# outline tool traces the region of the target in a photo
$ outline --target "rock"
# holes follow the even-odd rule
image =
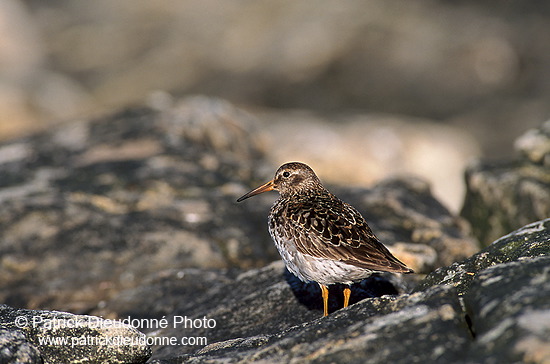
[[[0,305],[0,363],[67,363],[71,362],[92,363],[144,363],[152,354],[144,335],[131,326],[119,322],[106,320],[92,316],[76,315],[64,312],[15,309],[5,305]]]
[[[11,364],[23,363],[34,364],[34,363],[41,364],[44,363],[38,349],[26,339],[22,332],[3,328],[0,327],[0,363]]]
[[[490,267],[481,272],[468,291],[464,296],[464,303],[472,324],[471,326],[476,338],[471,348],[469,359],[473,362],[487,362],[488,358],[497,363],[511,362],[550,363],[550,338],[548,334],[550,330],[550,255],[532,258],[525,257],[515,261]],[[548,244],[548,233],[545,241],[538,244]]]
[[[105,303],[123,314],[143,320],[165,318],[170,324],[168,328],[149,328],[149,341],[158,338],[193,339],[206,338],[200,345],[161,345],[155,347],[151,363],[163,364],[183,362],[242,361],[267,361],[350,362],[354,361],[408,363],[412,358],[419,362],[518,362],[522,360],[543,364],[548,357],[547,315],[550,292],[548,276],[550,264],[549,230],[550,219],[528,226],[502,238],[484,251],[460,263],[433,273],[410,295],[404,294],[395,275],[374,276],[352,289],[352,306],[335,311],[342,303],[341,287],[331,288],[331,316],[322,319],[318,286],[304,284],[288,273],[283,274],[283,264],[279,261],[266,267],[243,272],[234,270],[206,272],[198,269],[170,270],[158,273],[138,290],[122,292],[117,299]],[[4,329],[14,330],[16,316],[67,319],[77,318],[88,323],[90,317],[43,311],[15,310],[3,305],[1,315]],[[46,351],[21,347],[26,343],[20,335],[32,335],[27,341],[36,346],[36,332],[57,336],[40,329],[30,333],[17,329],[20,334],[8,333],[20,341],[19,352],[39,353],[49,363],[45,355],[78,355],[83,353]],[[448,276],[469,279],[469,284],[454,284]],[[185,319],[199,320],[199,325],[184,327]],[[149,299],[159,306],[141,306]],[[73,338],[84,334],[72,332]],[[209,327],[203,324],[204,319],[211,323]],[[168,302],[159,297],[171,297]],[[145,360],[146,356],[132,360]]]
[[[136,108],[104,117],[99,120],[75,122],[48,132],[0,146],[0,164],[3,172],[0,181],[0,199],[3,207],[0,213],[0,285],[5,288],[0,292],[0,301],[19,307],[60,309],[84,313],[115,290],[133,286],[149,273],[172,267],[225,267],[233,265],[247,267],[265,264],[278,256],[269,242],[252,240],[251,230],[263,231],[264,216],[249,216],[254,207],[235,209],[235,198],[247,189],[242,182],[254,178],[261,155],[260,144],[252,134],[254,128],[247,114],[220,100],[203,98],[190,98],[168,109]],[[238,224],[244,219],[251,219],[251,225]]]
[[[316,283],[303,283],[285,270],[279,258],[267,233],[266,216],[276,194],[259,195],[254,203],[236,204],[235,199],[254,186],[272,177],[275,169],[265,159],[264,139],[256,131],[258,124],[248,114],[221,100],[193,96],[175,104],[160,93],[152,106],[129,109],[91,121],[76,122],[28,138],[0,145],[0,202],[0,300],[14,306],[64,309],[95,316],[76,315],[62,312],[25,310],[0,305],[0,353],[3,362],[67,362],[79,359],[101,362],[144,362],[150,354],[146,345],[132,347],[85,345],[76,347],[43,344],[44,338],[62,337],[74,340],[83,337],[111,338],[121,336],[144,341],[152,346],[152,363],[233,361],[300,362],[416,362],[545,362],[547,353],[548,270],[550,218],[530,225],[501,238],[479,254],[466,221],[453,215],[431,195],[429,185],[421,179],[406,176],[382,181],[369,190],[329,185],[331,191],[360,210],[381,240],[397,255],[421,274],[443,265],[417,285],[423,274],[408,275],[376,274],[352,286],[351,307],[342,310],[342,286],[331,286],[329,305],[331,316],[322,319],[320,290]],[[134,327],[107,327],[104,317],[131,322]],[[74,327],[52,327],[46,323],[53,319],[80,323]],[[17,328],[17,316],[42,322]],[[541,163],[523,161],[528,165],[541,167]]]
[[[65,310],[77,313],[88,313],[103,301],[128,288],[135,288],[155,272],[188,268],[217,269],[247,269],[263,266],[280,258],[267,231],[266,221],[270,206],[276,198],[276,193],[259,196],[251,203],[236,204],[235,199],[254,186],[273,177],[275,169],[264,158],[264,139],[258,131],[260,125],[250,115],[222,100],[192,96],[175,103],[159,94],[153,107],[132,108],[94,120],[74,122],[35,136],[0,145],[0,202],[0,287],[0,301],[15,307]],[[383,181],[372,190],[333,188],[335,193],[361,210],[384,243],[418,272],[425,273],[470,255],[478,248],[463,220],[452,215],[432,196],[426,183],[414,178]]]
[[[147,331],[151,338],[172,337],[179,341],[184,337],[204,338],[203,345],[166,345],[153,347],[152,364],[254,361],[279,362],[297,361],[345,363],[363,361],[374,363],[447,362],[522,362],[546,363],[547,357],[548,304],[550,296],[548,275],[550,271],[549,219],[525,227],[495,242],[491,247],[463,261],[432,273],[410,294],[404,294],[406,287],[397,275],[377,275],[352,288],[352,303],[348,309],[340,309],[342,302],[341,287],[331,287],[331,314],[326,318],[321,317],[321,302],[317,285],[305,285],[288,273],[283,274],[283,264],[279,261],[266,267],[239,273],[234,271],[202,274],[198,271],[165,272],[160,279],[152,279],[142,292],[164,291],[165,296],[172,297],[173,308],[163,307],[156,293],[152,298],[161,309],[152,309],[147,304],[142,312],[131,312],[127,308],[149,301],[143,293],[128,291],[105,305],[122,313],[152,318],[166,317],[171,327]],[[212,328],[185,326],[181,323],[184,318],[210,320],[216,324]]]
[[[530,129],[515,141],[515,149],[531,162],[535,164],[538,164],[550,167],[550,120],[548,120],[537,129]]]
[[[530,127],[548,115],[550,96],[548,42],[538,35],[550,33],[550,11],[536,2],[511,1],[505,8],[495,3],[471,1],[456,3],[440,2],[380,1],[325,4],[321,9],[315,0],[287,1],[276,8],[269,2],[251,6],[247,3],[230,2],[221,7],[201,2],[164,2],[155,6],[130,0],[119,0],[116,8],[108,1],[94,3],[52,2],[3,0],[24,8],[26,16],[21,17],[10,7],[3,7],[2,39],[9,39],[2,46],[16,54],[1,58],[7,77],[13,74],[10,60],[19,67],[33,60],[38,52],[43,61],[25,72],[24,78],[6,96],[22,95],[22,108],[41,111],[35,123],[27,123],[29,129],[44,119],[68,119],[68,110],[77,115],[138,103],[156,90],[166,90],[175,94],[204,93],[251,105],[336,111],[354,109],[422,116],[446,122],[450,117],[463,129],[472,130],[490,156],[500,156],[521,127]],[[29,32],[36,35],[30,39],[21,35]],[[465,23],[470,24],[468,33],[463,31]],[[16,123],[6,118],[7,127]]]
[[[476,362],[514,363],[518,362],[543,363],[550,361],[549,343],[550,315],[550,218],[542,221],[535,222],[497,240],[487,248],[462,262],[437,270],[429,275],[414,291],[419,291],[443,285],[453,286],[462,298],[470,326],[475,338],[469,350],[468,362]]]
[[[409,176],[400,178],[386,179],[377,184],[371,190],[357,189],[345,189],[339,188],[334,191],[339,197],[355,206],[364,216],[380,239],[401,259],[418,273],[427,273],[438,267],[445,266],[469,256],[478,251],[478,242],[472,238],[469,226],[466,221],[459,217],[452,215],[441,203],[432,196],[429,184],[425,181],[415,177]]]
[[[459,303],[444,289],[434,289],[427,293],[396,298],[388,297],[376,298],[364,301],[348,310],[333,314],[327,319],[318,319],[299,326],[295,326],[275,335],[257,335],[253,337],[235,340],[209,346],[194,355],[177,357],[177,360],[196,363],[212,360],[221,361],[229,359],[244,361],[288,362],[292,361],[320,363],[324,362],[341,363],[359,362],[376,363],[386,362],[399,363],[411,362],[411,357],[420,362],[450,362],[460,354],[470,340],[469,333],[464,324]],[[174,361],[168,360],[153,360],[152,363],[169,363]]]
[[[151,338],[175,337],[179,342],[183,336],[204,338],[209,345],[205,347],[189,345],[168,345],[154,347],[155,353],[154,358],[166,358],[187,355],[177,360],[184,361],[195,356],[223,360],[218,355],[229,350],[228,355],[247,361],[255,357],[261,358],[262,353],[289,351],[294,357],[300,350],[294,342],[313,342],[323,333],[331,333],[326,340],[315,344],[319,349],[355,330],[368,330],[368,324],[363,323],[370,317],[374,316],[381,310],[388,314],[408,306],[416,306],[419,296],[408,298],[393,296],[404,292],[405,286],[398,276],[389,274],[375,275],[353,286],[351,300],[354,310],[342,316],[343,310],[339,310],[343,303],[342,286],[331,286],[329,298],[330,320],[324,323],[319,319],[322,315],[322,302],[318,285],[314,283],[305,284],[286,271],[282,262],[278,261],[263,268],[255,269],[238,274],[230,273],[199,275],[197,271],[165,272],[162,281],[152,279],[150,285],[142,287],[143,292],[155,292],[162,289],[165,296],[169,296],[175,304],[169,310],[155,294],[151,298],[132,289],[105,303],[110,312],[117,309],[122,318],[128,316],[155,319],[165,316],[170,324],[169,328],[157,330],[145,330]],[[455,308],[445,306],[440,313],[423,308],[423,313],[418,315],[438,316],[448,310],[446,320],[462,320],[461,316],[455,316],[452,312],[461,310],[455,297],[447,303]],[[180,323],[184,318],[212,320],[216,327],[186,327]],[[418,308],[410,307],[410,311],[391,319],[395,326],[408,320],[407,316]],[[442,290],[434,289],[429,296],[433,304],[443,298]],[[270,354],[266,358],[272,361],[287,361],[285,356],[280,357]],[[445,335],[469,335],[466,329]],[[363,298],[381,296],[380,300],[370,301]],[[155,302],[157,306],[151,307],[147,302]],[[418,317],[418,325],[426,319]],[[204,287],[192,293],[198,285]],[[142,312],[142,302],[146,303]],[[246,353],[239,354],[244,349]]]
[[[454,286],[460,295],[468,291],[472,283],[476,278],[478,273],[492,266],[499,264],[519,261],[524,258],[529,258],[550,255],[550,219],[546,219],[526,226],[497,240],[480,252],[459,263],[454,263],[447,267],[440,268],[429,274],[419,285],[415,287],[415,291],[420,291],[433,286],[444,284]]]
[[[531,130],[518,139],[516,146],[521,155],[517,161],[503,162],[498,163],[478,162],[470,166],[466,173],[467,192],[461,215],[470,221],[474,233],[482,244],[486,245],[500,236],[529,223],[550,216],[550,166],[547,161],[550,148],[550,121],[536,130]]]

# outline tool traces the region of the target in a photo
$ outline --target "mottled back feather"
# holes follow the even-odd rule
[[[412,272],[406,265],[393,256],[389,251],[376,237],[362,216],[355,208],[339,199],[323,188],[308,193],[294,194],[290,196],[281,197],[272,208],[270,228],[275,230],[285,235],[285,239],[293,240],[297,250],[301,253],[315,257],[336,260],[359,267],[376,271],[381,271],[405,273]]]

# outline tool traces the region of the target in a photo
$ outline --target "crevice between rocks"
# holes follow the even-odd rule
[[[464,321],[466,324],[471,337],[474,341],[476,338],[476,332],[472,318],[467,309],[463,297],[459,296],[458,299],[463,313]]]

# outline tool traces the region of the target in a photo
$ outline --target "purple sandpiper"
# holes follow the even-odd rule
[[[350,285],[369,276],[374,272],[413,273],[413,271],[390,253],[374,234],[361,214],[352,206],[336,197],[323,186],[313,170],[305,164],[297,162],[283,164],[277,171],[274,179],[241,196],[237,202],[267,191],[276,190],[281,194],[272,207],[268,219],[269,232],[288,270],[304,282],[314,281],[320,285],[323,300],[324,316],[328,316],[328,286],[337,283],[349,285],[344,290],[344,307],[348,307],[351,290]]]

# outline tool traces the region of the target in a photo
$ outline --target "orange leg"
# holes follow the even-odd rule
[[[344,297],[344,308],[348,307],[349,303],[350,293],[351,295],[351,289],[349,287],[345,287],[343,291]]]
[[[322,293],[323,302],[324,310],[324,315],[322,316],[328,316],[328,299],[329,291],[327,286],[320,284],[319,283]]]

